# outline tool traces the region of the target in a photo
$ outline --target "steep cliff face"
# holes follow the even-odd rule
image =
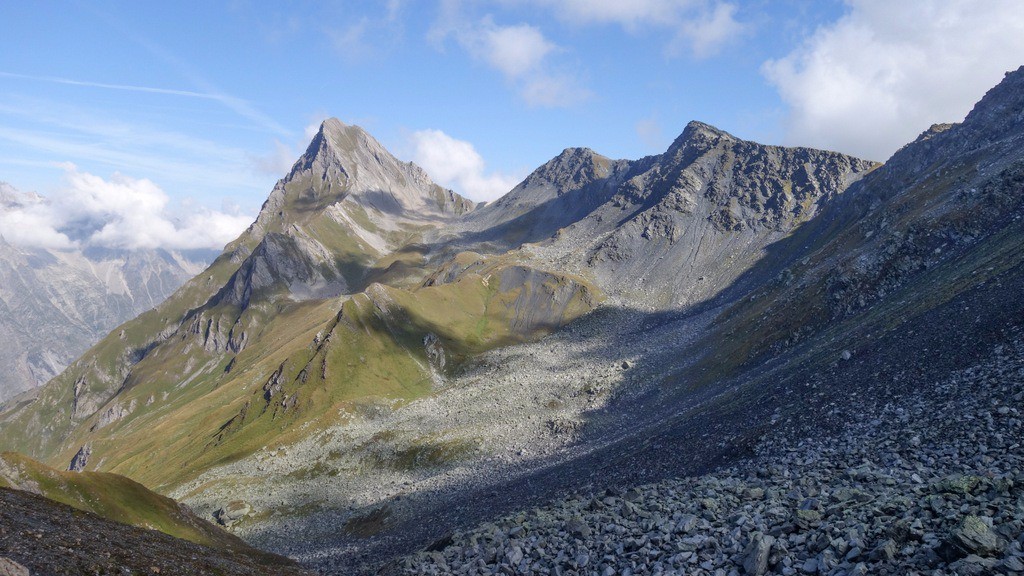
[[[160,250],[119,251],[115,250],[54,250],[13,246],[0,237],[0,402],[41,385],[58,374],[90,346],[120,324],[157,305],[203,268],[202,260]],[[8,200],[16,200],[15,192],[8,190]]]

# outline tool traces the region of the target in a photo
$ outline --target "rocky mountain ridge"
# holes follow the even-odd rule
[[[459,221],[464,239],[500,249],[514,249],[527,242],[540,244],[531,253],[549,264],[593,277],[613,295],[622,297],[625,304],[670,308],[692,305],[713,298],[761,258],[765,247],[789,234],[841,191],[877,165],[833,152],[762,145],[745,141],[703,123],[691,121],[664,154],[633,161],[613,161],[586,149],[568,149],[532,174],[506,196]]]
[[[252,511],[232,527],[249,540],[335,573],[375,572],[386,558],[432,543],[439,554],[406,565],[428,574],[456,558],[466,571],[533,569],[517,533],[493,537],[495,553],[449,537],[449,533],[590,485],[617,489],[720,470],[754,454],[786,463],[786,449],[810,438],[831,438],[855,424],[916,397],[1016,341],[1024,286],[1020,169],[1023,68],[990,92],[961,125],[931,130],[881,166],[834,153],[754,144],[693,122],[662,156],[615,162],[586,149],[567,149],[496,203],[469,212],[447,202],[435,187],[415,187],[419,205],[437,206],[430,223],[406,214],[401,194],[383,193],[384,181],[356,176],[408,170],[339,123],[321,127],[321,141],[296,166],[254,226],[163,308],[126,325],[124,338],[108,339],[44,389],[38,401],[17,405],[0,416],[5,441],[60,464],[89,446],[87,469],[114,470],[153,484],[209,514],[240,497]],[[772,508],[757,508],[713,551],[696,542],[690,555],[660,558],[662,569],[691,560],[708,573],[755,558],[746,571],[796,573],[795,562],[838,575],[899,556],[867,529],[880,556],[846,555],[856,547],[829,526],[776,547],[779,522],[763,520],[783,501],[771,495]],[[553,553],[536,569],[591,568],[590,549],[562,547],[556,529],[539,525]],[[906,558],[925,558],[940,538],[913,545]],[[650,562],[626,566],[603,560],[606,569],[654,570]],[[66,417],[81,397],[98,399],[78,416]],[[360,168],[328,159],[348,149]],[[803,516],[838,523],[812,505]],[[970,501],[966,513],[981,519],[985,504]],[[845,547],[847,565],[822,554]],[[725,495],[713,493],[716,506],[736,504]],[[802,546],[815,556],[785,554]],[[370,191],[352,185],[373,180]]]

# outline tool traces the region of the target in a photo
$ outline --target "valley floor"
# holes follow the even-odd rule
[[[384,517],[389,530],[404,522],[403,540],[416,541],[435,527],[420,522],[423,507],[447,500],[462,518],[485,518],[498,504],[486,496],[516,481],[528,483],[539,473],[630,436],[645,436],[645,429],[663,420],[652,400],[659,375],[692,362],[694,358],[679,356],[713,316],[713,312],[691,315],[653,315],[611,306],[538,342],[507,347],[486,354],[461,376],[440,383],[437,394],[396,409],[367,410],[365,414],[284,450],[264,451],[236,463],[209,471],[173,494],[201,513],[210,514],[227,501],[244,498],[258,513],[232,530],[257,546],[296,558],[306,564],[323,567],[367,544],[360,537],[374,534],[373,519]],[[484,494],[471,504],[469,494]]]

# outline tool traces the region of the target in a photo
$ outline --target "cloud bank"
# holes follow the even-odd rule
[[[476,201],[488,201],[496,199],[510,190],[519,182],[520,178],[499,173],[487,174],[484,161],[471,143],[456,139],[439,130],[422,130],[411,134],[410,139],[413,150],[413,161],[425,169],[434,180],[443,185],[454,189],[467,197]]]
[[[65,168],[65,185],[52,200],[38,195],[17,193],[8,187],[0,200],[0,235],[11,244],[28,248],[69,249],[96,247],[135,250],[160,248],[170,250],[199,249],[220,249],[239,235],[253,220],[248,216],[196,208],[181,218],[174,218],[168,211],[169,198],[157,185],[147,179],[135,179],[115,173],[109,180],[79,170],[69,163]]]
[[[833,149],[881,161],[934,123],[962,120],[974,102],[1001,79],[1004,72],[1024,65],[1024,10],[1019,0],[919,0],[900,2],[885,0],[847,0],[848,12],[837,22],[819,29],[800,47],[781,59],[765,62],[761,71],[776,88],[788,107],[787,134],[788,143]]]

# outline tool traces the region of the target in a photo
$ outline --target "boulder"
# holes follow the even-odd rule
[[[214,512],[213,516],[219,524],[226,527],[230,527],[251,513],[252,509],[248,503],[242,500],[236,500],[230,502],[223,507]]]

